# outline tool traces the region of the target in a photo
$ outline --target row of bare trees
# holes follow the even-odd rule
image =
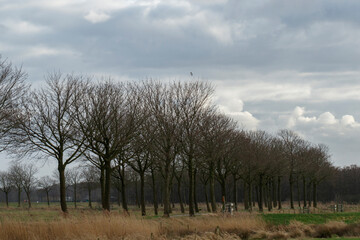
[[[53,176],[44,176],[39,179],[36,175],[38,172],[38,167],[32,163],[26,164],[17,162],[13,162],[7,171],[0,171],[0,189],[5,195],[5,202],[7,207],[9,207],[9,193],[16,191],[17,205],[19,208],[21,204],[21,193],[25,191],[26,197],[26,201],[29,208],[31,208],[32,198],[31,200],[32,193],[42,191],[46,196],[47,203],[50,207],[50,200],[49,193],[57,190],[59,176],[57,171],[54,172]],[[76,209],[78,200],[77,198],[80,184],[85,185],[83,188],[85,187],[88,192],[89,207],[92,207],[91,192],[97,185],[98,179],[95,167],[88,165],[80,166],[70,169],[65,172],[66,180],[66,189],[71,188],[71,192],[73,193],[72,198]],[[69,199],[70,195],[66,197]]]
[[[246,189],[245,207],[251,211],[255,195],[261,212],[265,204],[270,210],[274,206],[281,208],[280,186],[284,178],[289,178],[291,208],[294,208],[293,185],[302,179],[305,205],[308,188],[313,188],[313,203],[316,208],[316,191],[318,183],[328,176],[332,168],[329,158],[328,149],[322,145],[313,145],[300,138],[297,134],[289,130],[281,130],[275,137],[263,131],[244,131],[239,129],[235,121],[218,111],[216,107],[211,101],[214,90],[210,84],[198,81],[164,83],[156,81],[147,81],[139,83],[126,83],[103,79],[96,83],[91,79],[83,76],[65,75],[59,73],[47,74],[45,87],[25,92],[22,71],[15,69],[9,64],[3,63],[11,69],[10,74],[1,69],[6,79],[12,79],[12,75],[19,76],[15,82],[14,95],[9,97],[10,105],[0,108],[3,115],[3,136],[0,145],[9,152],[21,157],[30,156],[43,157],[57,163],[61,208],[63,212],[67,212],[66,197],[66,168],[75,161],[84,161],[96,167],[101,189],[101,200],[103,209],[110,211],[111,184],[117,179],[121,184],[123,208],[127,210],[125,191],[125,174],[131,168],[140,178],[140,198],[142,215],[146,215],[145,200],[145,177],[151,175],[153,182],[153,191],[156,192],[155,178],[160,176],[162,180],[161,188],[163,196],[164,216],[169,216],[171,212],[171,203],[170,198],[173,184],[176,180],[179,190],[183,184],[184,175],[188,179],[187,184],[189,216],[193,216],[199,211],[196,193],[197,181],[201,181],[209,192],[207,208],[216,212],[215,181],[221,185],[221,195],[226,199],[226,189],[229,178],[233,178],[234,192],[239,179],[243,182]],[[179,192],[181,209],[184,213],[183,200]],[[154,207],[157,214],[157,201],[154,193]],[[233,194],[235,204],[237,194]]]

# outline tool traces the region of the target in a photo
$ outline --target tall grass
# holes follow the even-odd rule
[[[187,217],[164,219],[145,219],[133,217],[126,217],[119,214],[98,214],[96,215],[87,215],[75,218],[69,217],[54,221],[36,221],[38,222],[25,221],[27,222],[6,220],[1,222],[0,229],[0,239],[9,240],[31,240],[40,239],[44,240],[65,239],[78,239],[82,240],[95,239],[103,240],[112,239],[163,239],[183,237],[194,234],[209,232],[235,232],[239,233],[243,231],[247,232],[251,229],[259,229],[265,227],[265,223],[259,218],[255,216],[247,214],[243,214],[235,217],[227,217],[211,216],[191,218]]]
[[[318,225],[310,225],[294,221],[287,225],[276,225],[265,222],[261,216],[257,214],[241,213],[234,216],[212,215],[202,216],[193,218],[187,217],[175,217],[168,219],[161,218],[155,219],[148,219],[132,216],[125,216],[119,213],[104,214],[97,212],[87,212],[74,216],[67,216],[56,219],[50,220],[25,221],[2,218],[0,225],[0,240],[91,240],[141,239],[207,239],[281,239],[315,237],[348,236],[360,236],[360,223],[348,224],[340,222],[330,222]]]

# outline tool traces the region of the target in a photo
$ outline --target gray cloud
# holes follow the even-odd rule
[[[252,0],[243,1],[233,0],[203,0],[199,1],[181,0],[158,1],[74,0],[59,1],[33,0],[0,0],[0,29],[2,33],[0,40],[0,53],[28,72],[30,81],[36,85],[40,84],[46,72],[57,70],[100,76],[110,75],[117,79],[138,80],[148,78],[167,80],[188,80],[190,71],[198,78],[214,83],[217,88],[215,102],[219,104],[219,108],[241,122],[244,127],[265,129],[273,132],[288,125],[297,105],[306,109],[303,115],[299,116],[291,127],[301,132],[305,137],[317,142],[329,144],[338,165],[358,162],[355,145],[360,142],[356,128],[349,131],[341,123],[342,116],[351,115],[357,123],[360,116],[359,104],[360,100],[360,51],[360,17],[358,13],[360,2],[354,0],[346,1],[324,0],[320,1]],[[325,112],[330,112],[339,123],[330,126],[320,122],[330,115]],[[301,117],[316,118],[316,121],[301,121]],[[346,154],[341,154],[342,149],[348,149]]]

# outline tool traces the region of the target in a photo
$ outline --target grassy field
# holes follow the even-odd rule
[[[323,224],[327,222],[334,221],[344,222],[349,224],[350,223],[355,223],[360,222],[360,212],[344,212],[342,213],[337,213],[315,214],[263,214],[262,216],[267,223],[278,225],[282,224],[283,225],[287,225],[292,221],[296,221],[301,222],[307,224]]]
[[[13,203],[8,209],[0,203],[0,240],[20,240],[61,239],[72,240],[79,239],[83,240],[148,239],[247,239],[316,239],[320,238],[337,239],[360,239],[360,212],[355,211],[340,213],[334,213],[316,210],[321,213],[310,214],[288,213],[281,211],[268,212],[260,214],[255,211],[251,213],[240,211],[233,215],[213,214],[204,213],[193,218],[181,214],[175,207],[172,216],[169,220],[153,214],[152,206],[148,207],[149,216],[141,217],[138,207],[130,206],[130,216],[124,213],[117,205],[113,205],[111,213],[103,212],[98,204],[93,209],[89,209],[86,203],[79,203],[78,208],[74,209],[73,204],[69,202],[69,212],[66,216],[61,213],[59,204],[53,202],[50,207],[43,203],[34,203],[32,209],[28,209],[25,204],[20,207]]]

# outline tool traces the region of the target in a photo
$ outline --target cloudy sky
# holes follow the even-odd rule
[[[238,120],[245,129],[263,129],[274,133],[281,128],[293,129],[311,142],[329,144],[334,164],[340,166],[360,163],[358,156],[360,151],[360,23],[360,1],[350,0],[345,1],[331,0],[316,1],[280,0],[147,0],[0,0],[0,54],[23,68],[29,75],[28,80],[35,86],[41,85],[45,73],[59,70],[65,73],[77,73],[98,76],[111,76],[115,79],[136,81],[152,78],[163,80],[188,80],[192,71],[195,78],[211,82],[216,86],[215,100],[220,109]],[[0,166],[5,166],[8,160],[6,155],[2,154]]]

